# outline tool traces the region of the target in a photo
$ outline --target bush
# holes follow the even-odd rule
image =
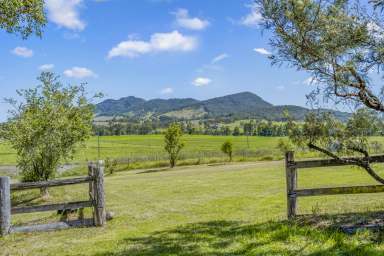
[[[116,171],[118,163],[117,159],[112,159],[108,157],[105,160],[105,168],[106,172],[110,172],[108,173],[112,174]]]
[[[225,154],[228,155],[229,159],[229,161],[232,161],[233,153],[233,143],[230,141],[228,140],[224,142],[221,147],[221,151]]]

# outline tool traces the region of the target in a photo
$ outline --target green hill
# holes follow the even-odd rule
[[[108,99],[96,105],[96,113],[99,118],[115,116],[125,116],[129,118],[140,119],[144,119],[149,117],[156,118],[183,119],[186,120],[218,118],[237,119],[244,119],[248,118],[263,119],[278,121],[283,119],[286,109],[296,120],[302,120],[307,113],[312,110],[303,107],[290,105],[284,106],[274,105],[264,100],[257,95],[250,92],[244,92],[220,97],[218,97],[202,101],[190,98],[180,99],[158,99],[146,100],[132,96],[123,98],[116,100]],[[348,118],[349,113],[323,109],[319,111],[332,111],[338,119],[344,120]]]

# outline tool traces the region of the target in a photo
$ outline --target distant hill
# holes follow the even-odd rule
[[[172,119],[181,119],[188,120],[217,118],[240,119],[252,118],[259,119],[264,119],[277,121],[283,119],[286,109],[296,120],[302,120],[307,113],[312,111],[306,108],[292,105],[278,106],[272,104],[264,100],[257,95],[250,92],[244,92],[218,97],[202,101],[190,98],[180,99],[158,99],[146,100],[132,96],[122,98],[117,100],[109,99],[102,102],[96,105],[96,111],[97,119],[106,119],[113,116],[122,116],[138,120],[149,118]],[[331,111],[338,119],[345,120],[349,117],[350,113],[324,109],[319,111]]]

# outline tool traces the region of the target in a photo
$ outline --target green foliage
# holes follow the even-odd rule
[[[42,83],[37,88],[33,89],[18,91],[19,96],[24,99],[21,103],[13,100],[8,100],[16,109],[11,113],[12,117],[3,127],[0,134],[17,152],[17,160],[18,166],[22,171],[24,181],[41,181],[53,178],[58,167],[63,160],[70,159],[74,154],[79,143],[85,142],[91,136],[93,115],[93,107],[86,98],[84,85],[76,86],[64,87],[58,80],[53,73],[47,72],[43,72],[38,79]]]
[[[383,21],[380,17],[381,13],[372,8],[366,8],[364,1],[350,1],[346,0],[334,1],[310,0],[291,0],[287,1],[273,0],[257,0],[258,7],[264,21],[264,27],[272,31],[274,35],[270,43],[276,50],[276,54],[271,57],[272,63],[277,64],[286,63],[301,70],[309,71],[313,78],[313,83],[320,85],[313,95],[322,92],[326,99],[332,98],[339,102],[351,104],[362,104],[370,108],[384,113],[384,105],[382,101],[383,91],[380,83],[374,84],[373,80],[369,79],[371,73],[375,70],[379,73],[383,70],[384,56],[384,42]],[[384,2],[373,0],[377,7]]]
[[[46,25],[46,20],[44,10],[44,0],[2,0],[0,3],[0,28],[10,33],[20,34],[23,40],[32,34],[36,34],[38,36],[42,36],[42,27]]]
[[[327,154],[327,152],[334,152],[346,154],[360,153],[365,154],[369,151],[369,142],[368,137],[378,132],[381,121],[373,111],[365,109],[358,109],[345,124],[334,118],[331,114],[327,113],[318,114],[312,113],[306,116],[304,124],[300,125],[290,120],[287,126],[290,140],[296,145],[301,147],[308,146],[312,149],[320,151]]]
[[[288,140],[288,141],[281,138],[280,138],[278,142],[277,147],[280,151],[283,155],[284,154],[289,151],[293,151],[294,150],[294,146],[291,141]]]
[[[225,154],[228,155],[230,161],[232,161],[233,153],[233,145],[232,141],[228,140],[224,142],[221,147],[221,151]]]
[[[169,156],[169,160],[171,168],[175,167],[177,161],[179,157],[180,152],[185,145],[183,141],[182,142],[182,137],[183,133],[180,125],[176,123],[174,123],[169,126],[164,135],[165,143],[164,149],[165,149]]]
[[[116,171],[118,163],[117,159],[112,159],[108,157],[105,160],[105,168],[106,172],[107,172],[111,174],[112,174]]]

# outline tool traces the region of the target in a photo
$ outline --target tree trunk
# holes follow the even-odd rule
[[[40,194],[43,199],[48,199],[50,197],[49,192],[47,187],[44,187],[40,188]]]

